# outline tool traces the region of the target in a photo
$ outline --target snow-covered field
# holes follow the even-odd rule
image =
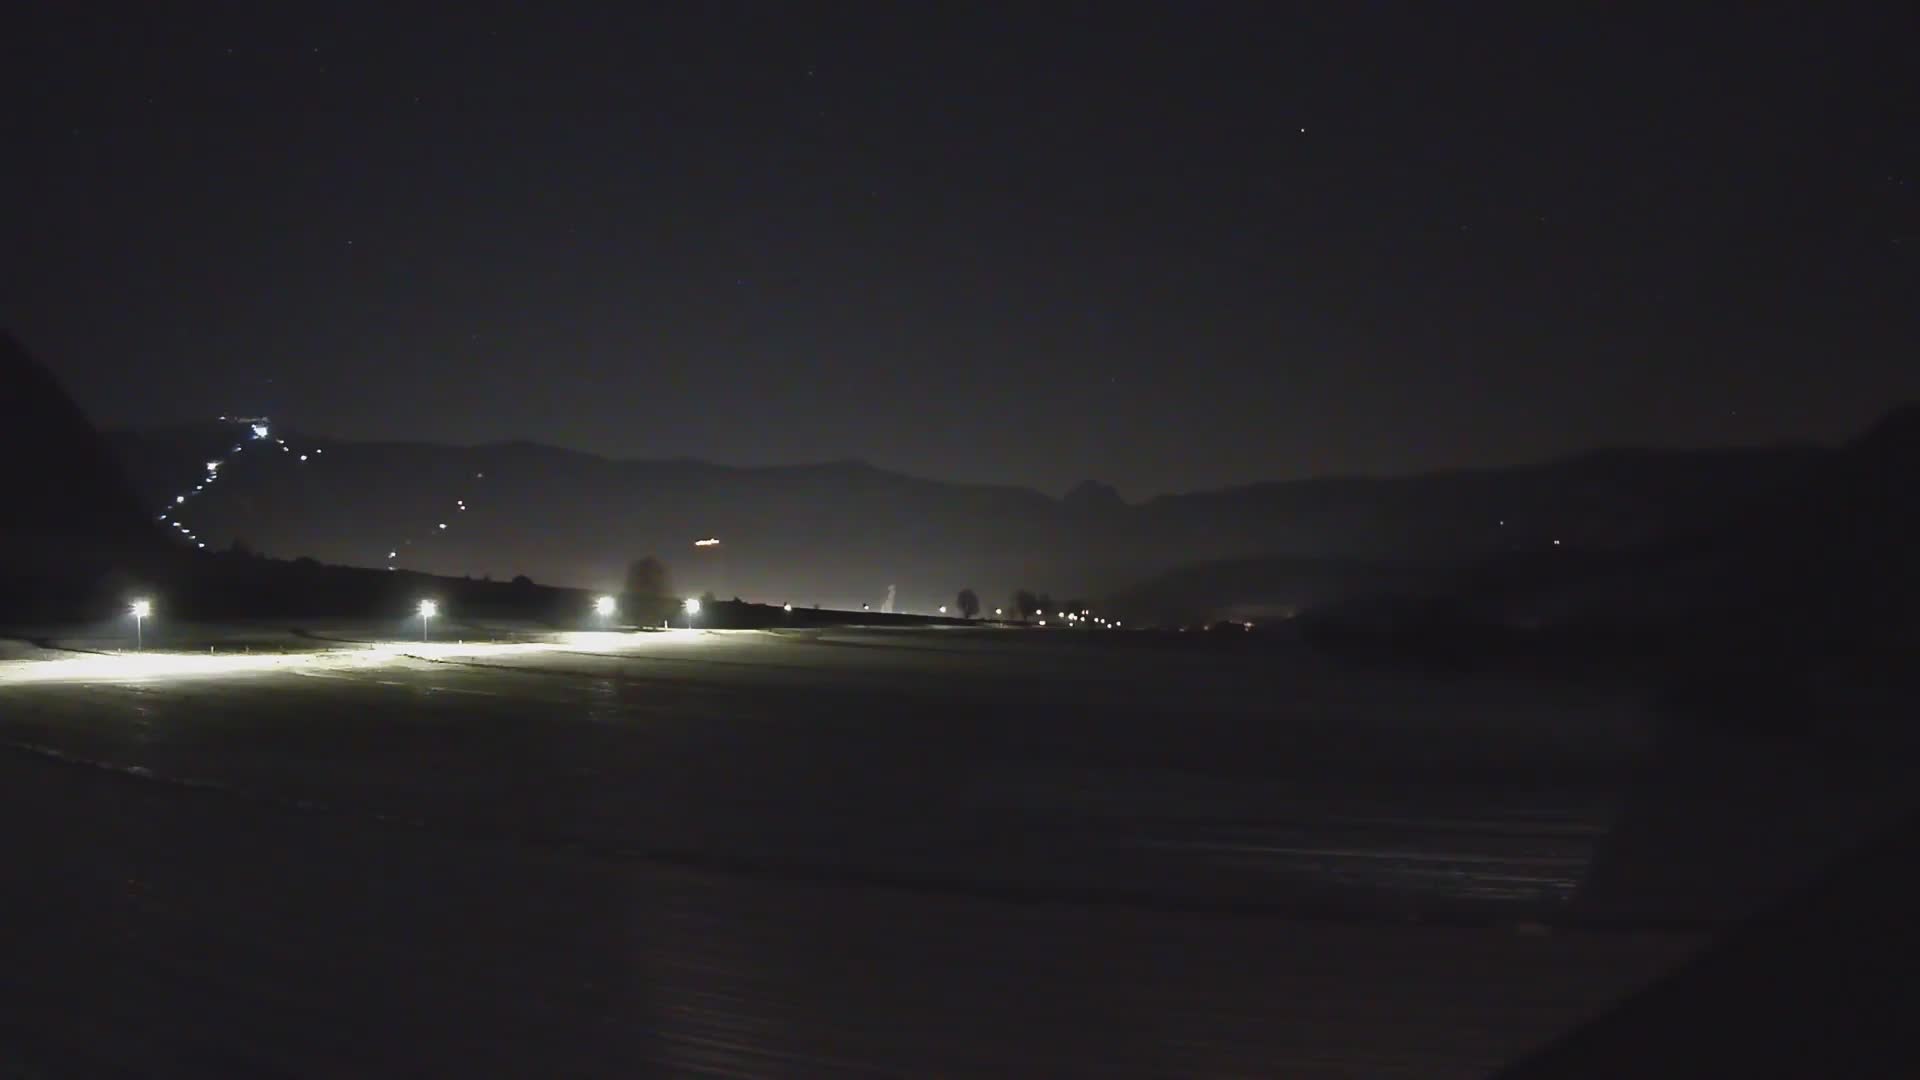
[[[1699,936],[1558,926],[1649,745],[1644,708],[1622,688],[1350,670],[1304,654],[1167,648],[1140,638],[934,630],[540,635],[525,627],[470,627],[440,643],[370,641],[365,627],[281,628],[287,653],[263,627],[142,656],[70,652],[89,643],[42,634],[40,658],[0,661],[0,734],[14,819],[40,822],[6,884],[43,931],[9,943],[8,970],[39,974],[40,1057],[93,1053],[328,1072],[522,1061],[613,1072],[644,1064],[763,1071],[1029,1072],[1104,1066],[1140,1074],[1479,1075],[1675,963]],[[347,1037],[346,1028],[404,1034],[400,1051]]]

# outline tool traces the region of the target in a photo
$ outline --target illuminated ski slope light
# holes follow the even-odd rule
[[[601,616],[609,616],[613,614],[616,608],[615,598],[611,596],[601,596],[594,601],[594,611]]]

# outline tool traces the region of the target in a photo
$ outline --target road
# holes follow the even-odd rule
[[[1482,1075],[1669,969],[1699,945],[1696,936],[1552,926],[1612,816],[1643,738],[1633,703],[1602,689],[1350,672],[1304,657],[1165,648],[1115,636],[852,630],[559,636],[521,647],[354,648],[222,671],[158,658],[146,669],[0,664],[0,788],[15,820],[36,823],[7,864],[7,939],[8,1041],[51,1071],[390,1073],[417,1071],[770,1074]]]

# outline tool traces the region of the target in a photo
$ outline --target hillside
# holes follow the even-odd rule
[[[70,606],[76,596],[101,597],[111,591],[112,580],[170,553],[115,457],[57,380],[12,336],[0,330],[0,453],[0,596],[0,612],[34,611],[47,604]]]
[[[1309,610],[1343,623],[1387,630],[1409,618],[1442,620],[1441,625],[1607,627],[1659,635],[1643,639],[1719,650],[1731,665],[1814,647],[1833,654],[1920,640],[1920,553],[1912,542],[1920,527],[1920,407],[1906,406],[1890,413],[1858,438],[1834,450],[1777,459],[1772,484],[1725,487],[1706,514],[1675,515],[1673,528],[1608,544],[1573,530],[1562,544],[1524,544],[1461,561],[1316,559],[1281,556],[1194,563],[1148,578],[1114,597],[1123,608],[1191,622],[1204,617],[1260,618]],[[1583,487],[1598,507],[1608,501],[1590,484]],[[1647,479],[1671,486],[1673,476]],[[1650,487],[1631,488],[1644,499]]]

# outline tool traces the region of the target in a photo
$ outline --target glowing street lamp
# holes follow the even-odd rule
[[[143,620],[151,615],[152,607],[150,600],[142,598],[132,601],[129,607],[129,613],[134,617],[136,624],[136,651],[143,651]]]
[[[615,598],[609,595],[597,598],[594,603],[594,610],[601,618],[603,623],[608,622],[615,612],[617,607]]]
[[[427,641],[429,636],[429,620],[438,614],[438,606],[435,600],[424,599],[419,602],[418,611],[422,625],[422,638],[423,642]]]
[[[683,602],[683,610],[687,617],[689,630],[693,628],[694,618],[700,613],[701,603],[699,599],[690,597]]]
[[[938,608],[938,613],[944,616],[947,612],[947,605],[940,605]]]

